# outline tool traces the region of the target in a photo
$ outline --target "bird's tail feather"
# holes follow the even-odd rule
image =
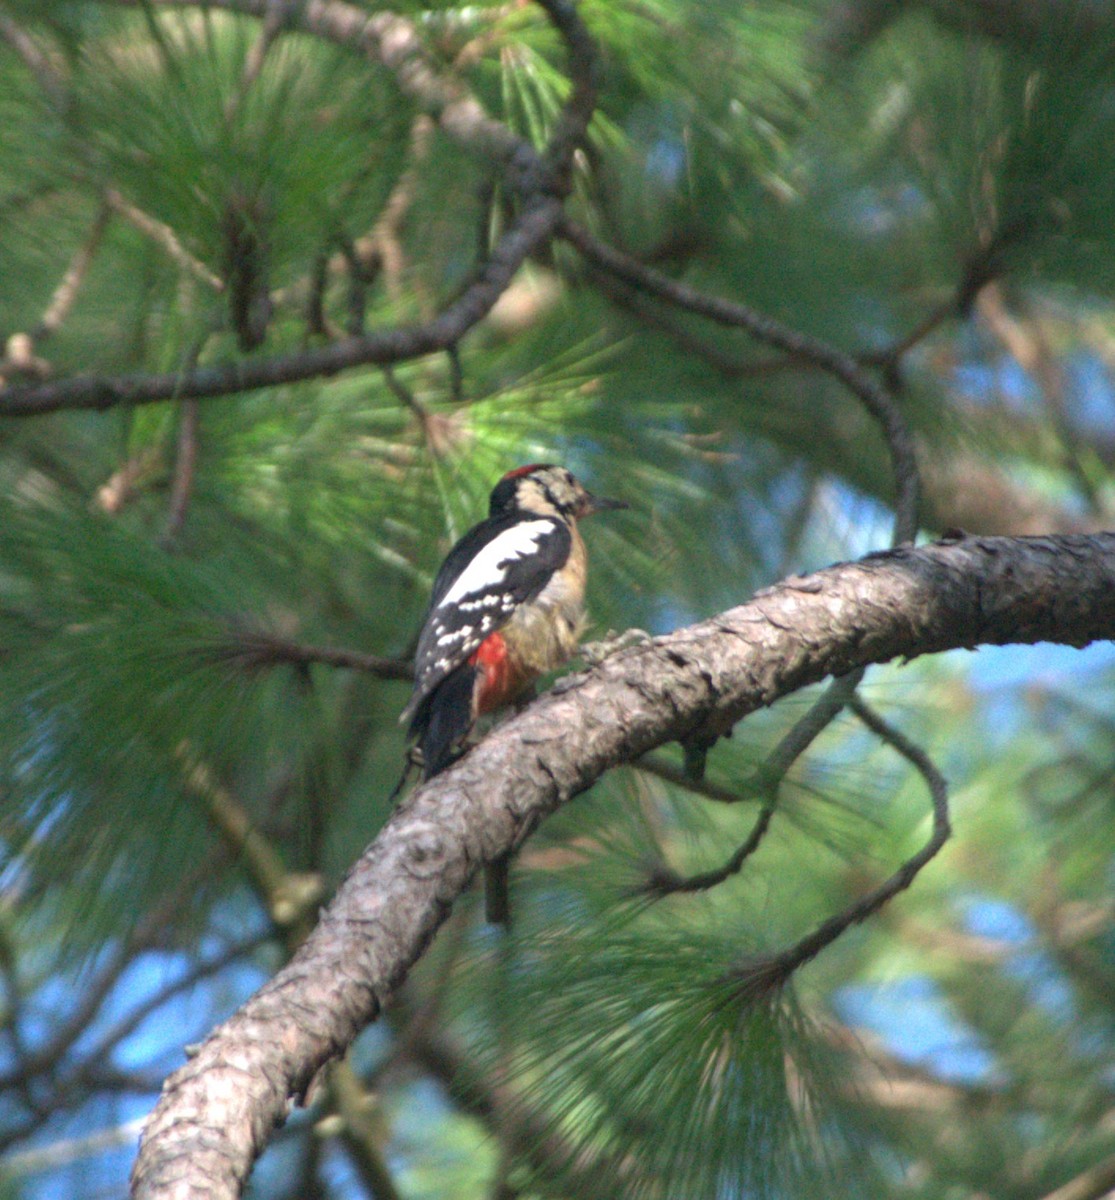
[[[416,715],[412,730],[417,736],[424,763],[424,778],[429,779],[447,768],[457,757],[461,744],[470,731],[472,724],[472,698],[477,670],[469,665],[452,672],[441,682]]]

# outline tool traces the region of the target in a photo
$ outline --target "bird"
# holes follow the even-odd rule
[[[417,641],[414,691],[399,720],[408,724],[408,739],[417,742],[424,780],[438,775],[461,756],[479,717],[522,702],[538,678],[565,663],[574,654],[585,625],[586,550],[577,521],[599,511],[629,507],[625,502],[592,495],[565,467],[548,463],[532,463],[506,472],[491,491],[488,517],[469,530],[450,550],[435,578],[430,603]],[[507,856],[486,867],[486,911],[489,922],[508,925]]]

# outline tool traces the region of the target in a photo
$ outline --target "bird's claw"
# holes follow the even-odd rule
[[[640,629],[632,628],[619,633],[611,630],[600,640],[584,644],[580,648],[580,656],[590,666],[597,666],[606,659],[620,652],[651,641],[653,636]]]

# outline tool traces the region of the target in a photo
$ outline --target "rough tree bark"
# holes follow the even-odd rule
[[[617,654],[590,671],[567,678],[514,719],[499,727],[456,766],[420,789],[401,807],[355,865],[315,930],[288,965],[206,1040],[191,1061],[169,1078],[146,1130],[133,1175],[133,1195],[146,1200],[221,1198],[239,1196],[257,1155],[320,1068],[376,1017],[422,953],[477,868],[519,844],[542,819],[589,787],[605,771],[664,743],[699,732],[723,732],[749,713],[811,683],[864,665],[982,644],[1057,642],[1078,646],[1115,636],[1115,533],[1027,539],[975,538],[886,552],[786,582],[719,616]]]

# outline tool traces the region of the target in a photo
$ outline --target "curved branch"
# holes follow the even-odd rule
[[[205,399],[333,375],[358,366],[393,363],[444,350],[455,344],[490,311],[525,258],[550,235],[562,212],[559,200],[544,196],[529,203],[500,239],[480,274],[462,294],[430,322],[344,338],[329,345],[269,357],[149,375],[81,376],[35,385],[11,387],[0,390],[0,417],[37,415],[64,409],[104,409],[121,404],[144,404],[170,399]]]
[[[593,267],[617,278],[634,289],[722,325],[742,329],[757,340],[827,371],[856,396],[880,427],[886,439],[892,458],[896,489],[894,545],[912,541],[916,537],[919,484],[913,437],[904,417],[893,398],[856,359],[834,347],[740,303],[704,293],[643,264],[636,259],[596,239],[589,232],[566,217],[561,220],[559,232]]]
[[[517,717],[503,724],[453,767],[418,790],[400,807],[351,871],[318,926],[288,965],[209,1038],[190,1062],[169,1078],[146,1131],[133,1176],[135,1197],[236,1197],[269,1136],[324,1063],[343,1051],[361,1029],[376,1018],[428,944],[476,870],[514,848],[539,822],[586,789],[607,769],[712,723],[732,725],[747,714],[828,675],[842,675],[864,665],[962,647],[1048,640],[1079,646],[1115,636],[1115,534],[1033,539],[982,538],[890,551],[785,582],[710,620],[619,653],[586,673],[570,676]]]
[[[382,680],[413,681],[413,664],[409,659],[393,658],[359,652],[341,647],[327,647],[300,643],[262,630],[231,630],[227,642],[216,643],[209,652],[213,658],[231,662],[247,670],[258,669],[277,664],[288,664],[301,667],[319,664],[366,673]]]
[[[920,872],[942,849],[951,834],[946,781],[927,754],[877,714],[860,698],[852,697],[849,703],[859,719],[874,733],[910,763],[921,776],[930,794],[932,810],[932,827],[928,840],[886,880],[825,921],[794,945],[778,954],[753,958],[733,973],[741,996],[760,994],[784,985],[795,971],[814,958],[856,924],[866,921],[899,893],[909,887]]]
[[[284,14],[288,27],[361,54],[394,74],[400,90],[424,111],[436,118],[445,132],[463,146],[499,164],[523,154],[532,159],[537,157],[531,145],[485,111],[478,101],[455,77],[438,71],[430,61],[415,23],[401,14],[388,11],[369,12],[345,0],[303,0]],[[220,9],[266,20],[273,0],[153,0],[156,7],[168,9]],[[151,0],[110,0],[119,7],[142,7]]]
[[[584,135],[596,101],[596,59],[592,41],[570,0],[539,0],[567,46],[573,88],[542,154],[485,113],[476,100],[453,80],[439,77],[427,63],[412,23],[392,13],[368,14],[339,0],[307,0],[291,18],[302,28],[369,52],[394,72],[403,91],[422,102],[450,134],[507,167],[511,183],[523,198],[522,209],[501,237],[471,284],[433,319],[422,324],[349,336],[325,346],[256,359],[153,375],[81,376],[62,380],[0,388],[0,417],[37,415],[63,409],[103,409],[121,404],[143,404],[169,399],[205,399],[334,375],[357,366],[385,365],[451,349],[491,310],[524,260],[552,235],[562,215],[561,200],[574,150]],[[225,0],[218,6],[255,15],[266,15],[267,0]]]
[[[739,873],[748,859],[757,851],[768,831],[776,809],[783,781],[796,762],[847,706],[855,701],[855,692],[863,677],[864,668],[859,668],[834,681],[782,738],[741,791],[762,799],[761,810],[747,838],[720,867],[685,878],[664,864],[654,869],[641,891],[657,899],[679,892],[692,892],[710,889]]]

